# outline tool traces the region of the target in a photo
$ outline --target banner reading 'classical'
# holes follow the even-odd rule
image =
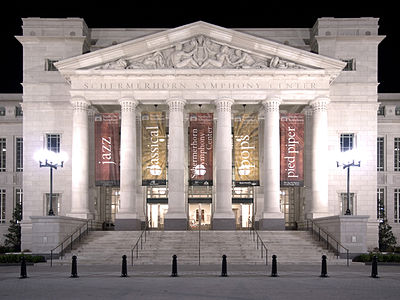
[[[259,137],[258,133],[259,127],[258,116],[257,112],[252,114],[242,114],[234,115],[234,134],[233,138],[234,158],[234,182],[235,186],[259,186]]]
[[[95,184],[99,186],[101,185],[112,186],[118,186],[120,178],[120,147],[119,124],[119,113],[104,113],[95,115]]]
[[[166,122],[165,113],[160,111],[161,112],[142,112],[141,118],[142,122],[142,185],[146,186],[151,185],[166,185],[167,142],[166,137]]]
[[[304,114],[294,114],[280,114],[280,184],[283,187],[299,187],[304,185],[303,163],[304,143]]]
[[[190,113],[189,118],[190,123],[189,130],[189,185],[198,186],[209,186],[213,185],[213,113]]]

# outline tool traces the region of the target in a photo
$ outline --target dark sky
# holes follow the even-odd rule
[[[1,6],[0,14],[1,54],[2,58],[1,69],[0,93],[17,93],[22,92],[22,45],[13,37],[22,34],[22,23],[21,18],[30,17],[83,17],[90,28],[115,27],[128,28],[153,27],[170,28],[201,20],[220,26],[230,28],[256,27],[277,28],[299,27],[311,28],[319,17],[379,17],[379,34],[387,36],[379,45],[379,66],[378,70],[379,92],[393,93],[400,92],[400,86],[398,82],[400,66],[400,61],[397,56],[400,52],[400,15],[394,5],[396,1],[367,1],[354,3],[350,1],[330,1],[321,0],[315,3],[307,0],[290,2],[280,0],[250,1],[242,0],[238,2],[228,1],[189,0],[182,2],[146,0],[131,0],[119,2],[115,0],[95,1],[72,1],[46,2],[42,4],[38,1],[19,2],[8,7]]]

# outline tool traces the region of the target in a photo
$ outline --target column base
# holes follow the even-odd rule
[[[279,231],[281,231],[285,230],[285,220],[282,218],[269,218],[267,219],[260,219],[259,222],[259,230]]]
[[[234,218],[214,218],[212,221],[212,229],[215,230],[236,230],[236,222]]]
[[[176,231],[187,230],[187,219],[185,218],[165,218],[164,221],[164,230],[169,231]]]
[[[115,221],[115,229],[113,230],[120,231],[140,231],[142,226],[141,221],[140,219],[122,219],[116,218]]]

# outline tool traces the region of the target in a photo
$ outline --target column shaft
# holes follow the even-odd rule
[[[235,217],[232,211],[232,152],[231,107],[234,102],[232,99],[223,98],[216,101],[217,119],[216,147],[215,148],[216,157],[215,161],[216,165],[216,188],[215,211],[213,215],[213,229],[222,230],[235,230]]]
[[[136,202],[137,176],[136,131],[136,107],[138,103],[136,100],[124,98],[119,101],[121,108],[121,139],[120,162],[120,206],[115,222],[116,230],[140,230],[141,226],[141,220],[137,215]]]
[[[90,103],[83,98],[73,98],[71,102],[73,106],[73,118],[72,141],[72,157],[71,161],[72,167],[72,185],[71,206],[71,210],[68,216],[87,219],[92,217],[89,208],[89,149],[88,108]]]
[[[311,170],[312,199],[310,209],[311,217],[314,218],[328,216],[328,167],[327,163],[328,145],[328,129],[327,106],[330,101],[328,98],[319,98],[310,102],[313,111],[312,120],[313,118],[312,135],[312,147]]]
[[[168,211],[165,216],[164,225],[164,230],[185,230],[187,227],[187,222],[185,188],[185,166],[184,159],[185,155],[184,134],[184,110],[185,100],[173,98],[166,101],[169,106],[169,128],[168,151]]]
[[[282,100],[278,97],[271,97],[264,101],[263,100],[264,110],[264,209],[262,219],[260,222],[260,229],[269,230],[284,230],[284,217],[280,209],[280,153],[279,118],[279,106]]]

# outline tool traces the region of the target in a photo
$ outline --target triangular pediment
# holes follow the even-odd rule
[[[285,70],[290,69],[309,70],[322,69],[327,70],[330,75],[336,77],[344,66],[344,62],[274,42],[230,29],[224,28],[200,21],[176,28],[167,30],[137,39],[61,61],[56,64],[60,72],[68,76],[72,72],[80,70],[118,70],[133,69],[137,70],[168,69],[277,69]]]

